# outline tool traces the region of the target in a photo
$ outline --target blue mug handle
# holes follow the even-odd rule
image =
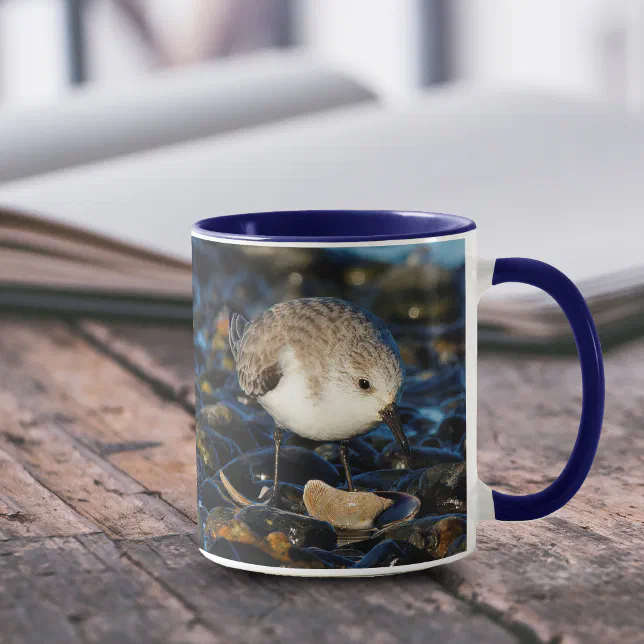
[[[556,480],[539,493],[518,496],[492,491],[494,518],[503,521],[520,521],[537,519],[548,515],[565,505],[578,491],[588,474],[598,447],[604,412],[605,386],[603,362],[601,348],[595,325],[585,300],[573,282],[561,272],[548,264],[536,260],[521,258],[502,258],[495,261],[491,285],[514,282],[532,285],[546,292],[558,303],[569,321],[575,340],[581,364],[582,382],[582,412],[577,439],[567,464]]]

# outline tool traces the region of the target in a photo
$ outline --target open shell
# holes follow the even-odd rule
[[[253,504],[253,501],[249,500],[235,489],[232,484],[226,476],[222,470],[220,470],[219,475],[223,485],[226,490],[230,496],[232,500],[237,506],[241,508],[246,507]]]
[[[372,528],[376,518],[394,504],[394,500],[383,498],[371,492],[350,492],[337,489],[319,480],[309,480],[304,489],[304,502],[309,515],[327,521],[335,527],[347,530],[363,530]]]

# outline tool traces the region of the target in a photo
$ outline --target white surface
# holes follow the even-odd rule
[[[120,156],[175,143],[192,140],[294,116],[371,99],[373,95],[353,80],[312,61],[308,56],[297,51],[276,51],[239,57],[226,61],[161,72],[117,89],[91,89],[72,95],[50,107],[0,110],[0,182]]]
[[[0,105],[4,106],[9,102],[19,104],[44,104],[67,91],[68,87],[65,25],[64,0],[3,0],[0,4]]]
[[[323,0],[301,0],[298,5],[300,39],[317,58],[326,61],[377,90],[380,96],[395,97],[407,95],[418,87],[421,76],[421,42],[422,28],[419,24],[419,3],[426,0],[362,0]]]
[[[639,71],[642,59],[638,42],[642,37],[642,23],[637,13],[642,7],[641,0],[524,0],[451,0],[450,5],[454,27],[454,68],[457,74],[487,85],[492,84],[546,90],[554,90],[586,97],[604,97],[616,103],[637,108],[636,97],[628,95],[638,91],[642,78]]]
[[[190,224],[201,218],[238,212],[307,208],[386,208],[450,212],[474,218],[479,227],[479,247],[482,257],[525,256],[548,261],[578,279],[641,264],[641,240],[644,236],[644,123],[599,106],[533,94],[481,94],[460,87],[435,91],[408,107],[395,111],[376,105],[360,106],[174,147],[0,187],[0,204],[53,216],[185,258],[190,258]]]

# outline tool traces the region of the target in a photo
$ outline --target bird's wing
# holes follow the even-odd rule
[[[245,330],[249,323],[248,320],[238,313],[233,312],[230,317],[229,322],[229,344],[235,361],[237,361],[239,350],[239,346]]]
[[[243,335],[236,345],[236,353],[235,358],[239,383],[243,391],[249,396],[260,397],[276,388],[282,377],[282,372],[279,361],[279,353],[284,347],[284,340],[281,333],[265,318],[261,317],[245,326]]]

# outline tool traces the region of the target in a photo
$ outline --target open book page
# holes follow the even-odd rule
[[[94,292],[104,295],[140,295],[188,299],[191,292],[191,272],[189,262],[173,258],[165,255],[56,222],[8,211],[0,211],[0,251],[2,259],[0,282],[4,288],[47,288],[53,290]]]
[[[237,212],[318,208],[365,208],[443,211],[467,216],[477,221],[480,256],[526,256],[547,261],[567,273],[593,301],[606,302],[607,317],[619,310],[611,297],[630,296],[640,283],[641,241],[644,231],[639,205],[644,202],[644,123],[610,107],[564,98],[525,93],[487,92],[455,87],[430,92],[415,102],[394,108],[376,105],[359,106],[199,141],[1,186],[0,205],[67,222],[182,260],[190,259],[190,225],[198,219]],[[505,288],[486,296],[481,305],[481,321],[510,304],[512,292]],[[503,323],[510,327],[533,316],[529,308],[521,305]],[[552,307],[546,304],[538,319],[545,320]]]

